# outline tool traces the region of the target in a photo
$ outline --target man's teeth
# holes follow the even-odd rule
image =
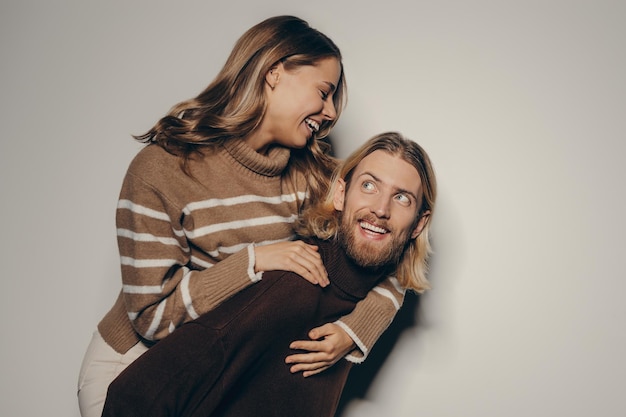
[[[313,120],[308,118],[304,120],[306,123],[313,132],[315,132],[319,131],[319,124]]]
[[[377,233],[383,234],[387,233],[387,230],[383,228],[379,227],[367,222],[360,222],[359,224],[361,228]]]

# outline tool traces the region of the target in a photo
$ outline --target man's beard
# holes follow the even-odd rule
[[[403,233],[394,235],[393,239],[383,246],[378,242],[368,242],[362,239],[357,242],[354,227],[358,227],[358,223],[355,218],[350,219],[346,219],[342,212],[340,212],[340,223],[338,236],[339,244],[356,264],[363,267],[376,268],[391,265],[397,265],[405,249],[408,239],[407,234]]]

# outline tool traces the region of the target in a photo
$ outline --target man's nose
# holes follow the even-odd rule
[[[390,215],[390,202],[388,196],[380,196],[374,203],[372,207],[372,212],[379,218],[383,218],[387,219]]]

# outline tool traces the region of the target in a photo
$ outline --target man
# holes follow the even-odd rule
[[[307,378],[290,371],[283,358],[290,355],[290,341],[297,340],[291,347],[306,349],[307,331],[313,327],[336,320],[351,310],[380,281],[390,275],[395,275],[401,288],[422,292],[428,288],[425,272],[429,252],[428,229],[436,195],[436,183],[429,158],[419,145],[390,131],[372,138],[346,160],[338,169],[326,199],[304,213],[299,232],[302,237],[318,246],[332,284],[324,288],[312,285],[292,272],[267,271],[260,282],[236,295],[214,310],[183,326],[152,348],[119,376],[110,386],[103,416],[133,417],[138,416],[333,416],[351,365],[349,361],[340,361],[323,372]]]

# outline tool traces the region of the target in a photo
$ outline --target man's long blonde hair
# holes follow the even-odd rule
[[[430,218],[433,214],[436,197],[436,180],[434,170],[429,157],[422,147],[415,142],[405,138],[398,132],[385,132],[370,139],[338,166],[334,173],[330,187],[324,199],[317,204],[310,205],[303,214],[297,228],[298,233],[303,236],[315,236],[326,240],[336,237],[340,224],[340,217],[334,207],[333,200],[338,181],[341,177],[348,184],[357,165],[367,156],[376,150],[380,150],[401,158],[416,169],[421,179],[422,203],[414,224],[415,226],[424,213],[431,213],[418,237],[409,241],[401,258],[396,270],[396,276],[400,284],[405,288],[421,293],[431,287],[427,279],[428,265],[427,260],[432,252],[429,238]]]

